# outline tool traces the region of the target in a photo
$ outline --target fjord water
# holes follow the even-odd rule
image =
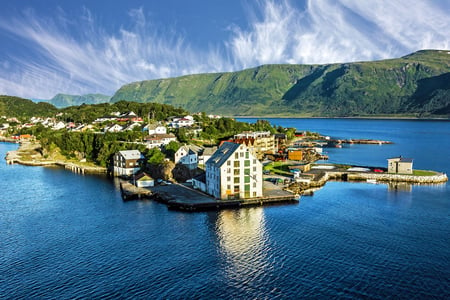
[[[164,298],[256,298],[260,299],[337,298],[402,298],[407,299],[450,298],[450,184],[413,186],[339,182],[330,182],[311,197],[303,197],[298,205],[273,206],[199,213],[186,213],[167,210],[166,206],[150,201],[123,202],[114,181],[103,177],[74,174],[57,168],[29,167],[1,163],[0,170],[0,298],[58,298]],[[370,138],[394,141],[393,145],[354,145],[338,149],[326,149],[333,162],[386,166],[386,158],[399,155],[414,158],[414,168],[432,169],[450,173],[450,122],[441,121],[315,119],[269,119],[273,124],[320,132],[337,138]],[[0,143],[0,157],[17,145]]]

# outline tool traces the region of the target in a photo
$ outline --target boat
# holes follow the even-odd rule
[[[376,179],[367,179],[366,182],[369,183],[376,184],[377,183]]]

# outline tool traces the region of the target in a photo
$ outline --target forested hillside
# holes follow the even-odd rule
[[[54,116],[57,110],[55,106],[45,102],[35,103],[30,100],[17,97],[0,95],[0,116],[4,116],[22,118],[29,118],[35,116],[47,117]]]
[[[192,75],[174,78],[144,81],[128,84],[119,89],[112,98],[112,102],[123,100],[142,102],[166,103],[192,111],[205,111],[209,113],[232,115],[262,115],[311,116],[369,116],[384,115],[435,116],[449,114],[450,96],[450,56],[449,51],[431,50],[423,50],[401,58],[378,61],[320,65],[266,65],[237,72]]]

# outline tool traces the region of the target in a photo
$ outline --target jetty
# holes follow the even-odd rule
[[[312,191],[324,186],[329,180],[342,181],[367,182],[370,183],[386,183],[429,184],[442,184],[448,181],[448,176],[444,173],[433,171],[419,171],[419,173],[424,173],[427,175],[402,174],[388,173],[386,169],[381,167],[368,167],[354,166],[349,168],[345,168],[341,166],[332,164],[318,164],[309,171],[304,173],[299,177],[294,179],[288,188],[299,194],[305,195],[312,194]]]
[[[122,199],[125,201],[133,200],[148,199],[152,199],[153,195],[151,191],[145,188],[137,187],[131,183],[127,181],[121,181],[120,184],[120,188]]]
[[[277,190],[279,191],[268,190],[263,197],[247,199],[239,199],[227,200],[217,199],[197,190],[191,188],[185,185],[176,183],[169,185],[151,187],[153,195],[150,197],[156,201],[167,205],[168,209],[190,212],[207,211],[211,210],[232,209],[247,207],[284,204],[298,204],[299,200],[299,196],[287,191]]]

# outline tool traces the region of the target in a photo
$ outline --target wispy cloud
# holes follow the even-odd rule
[[[7,32],[35,51],[32,57],[11,54],[9,59],[0,62],[0,94],[7,94],[38,98],[49,98],[59,92],[78,94],[98,92],[112,95],[121,85],[134,81],[169,77],[195,73],[229,71],[270,63],[329,63],[379,59],[398,56],[424,48],[450,49],[450,5],[438,1],[412,0],[406,4],[402,1],[387,0],[371,1],[347,0],[309,0],[303,9],[294,6],[294,2],[266,0],[248,8],[248,26],[244,27],[230,24],[228,35],[223,44],[209,46],[202,48],[189,42],[174,29],[164,29],[153,24],[142,9],[130,9],[129,16],[134,22],[131,27],[120,27],[114,34],[103,29],[90,11],[86,10],[79,19],[67,18],[61,9],[54,19],[41,18],[28,10],[23,16],[0,21],[0,30]]]
[[[263,13],[260,18],[254,18],[250,25],[250,29],[245,30],[238,28],[234,28],[235,35],[228,44],[233,54],[233,59],[243,66],[249,66],[267,63],[308,63],[306,64],[342,62],[379,59],[402,55],[421,49],[448,49],[450,45],[450,8],[448,4],[445,9],[432,4],[440,2],[434,1],[417,0],[408,2],[388,0],[370,1],[348,0],[308,0],[305,10],[295,9],[290,2],[285,0],[275,2],[267,1],[262,4]]]
[[[59,18],[58,22],[40,19],[31,12],[26,13],[26,18],[15,19],[10,22],[0,22],[0,28],[9,32],[22,39],[40,53],[34,57],[10,57],[16,68],[3,68],[0,72],[0,94],[13,94],[28,97],[50,98],[58,92],[80,94],[96,92],[111,94],[122,85],[134,81],[175,76],[194,73],[220,71],[226,68],[219,51],[211,49],[201,50],[192,48],[181,36],[171,31],[163,31],[152,26],[151,22],[146,19],[142,9],[130,10],[130,15],[135,21],[133,28],[121,28],[116,34],[110,35],[97,25],[90,12],[86,10],[80,21],[70,25]],[[81,37],[76,39],[67,33],[67,26],[77,26]]]

